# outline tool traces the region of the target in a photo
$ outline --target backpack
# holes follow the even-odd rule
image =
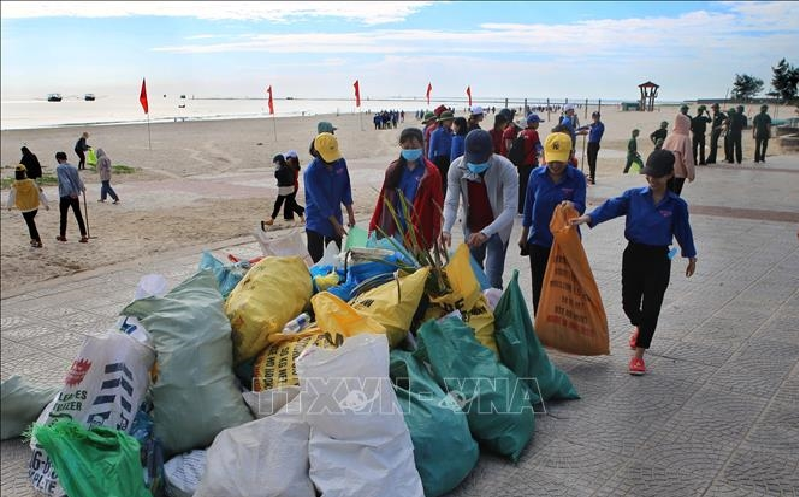
[[[520,135],[512,141],[511,147],[508,153],[508,158],[515,166],[519,167],[523,166],[527,155],[526,141],[524,136]]]

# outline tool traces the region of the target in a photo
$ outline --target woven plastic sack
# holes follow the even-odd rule
[[[164,467],[164,472],[166,484],[166,492],[169,497],[191,497],[195,494],[196,490],[206,471],[206,450],[196,450],[190,452],[178,455],[167,461]]]
[[[296,370],[296,360],[304,351],[312,347],[327,348],[336,348],[345,340],[343,335],[331,333],[322,333],[319,329],[296,335],[273,335],[274,342],[256,357],[251,387],[254,392],[258,392],[295,385],[300,385]]]
[[[558,205],[551,218],[550,227],[554,239],[544,278],[539,305],[535,321],[535,330],[541,342],[546,346],[573,354],[590,356],[595,355],[610,355],[608,323],[600,293],[591,270],[576,227],[569,224],[569,220],[580,216],[573,207]]]
[[[458,401],[466,413],[472,435],[484,446],[495,453],[509,457],[512,461],[517,461],[528,442],[532,439],[534,430],[534,414],[529,389],[513,372],[498,362],[494,354],[478,342],[465,324],[458,319],[449,318],[441,321],[429,321],[423,325],[417,334],[417,348],[414,354],[420,360],[430,364],[433,376],[441,387]]]
[[[268,335],[281,333],[285,324],[299,315],[307,305],[312,294],[312,286],[310,274],[306,265],[300,257],[270,257],[265,258],[252,267],[232,292],[225,303],[225,313],[230,321],[233,331],[234,362],[238,364],[256,356],[266,348]]]
[[[514,270],[509,284],[494,310],[497,342],[499,347],[501,361],[533,390],[545,400],[556,399],[577,399],[579,396],[567,375],[553,364],[536,336],[524,296],[518,282],[519,270]]]
[[[331,293],[324,292],[314,296],[311,300],[316,321],[316,326],[326,332],[336,333],[346,336],[352,336],[363,333],[385,334],[385,327],[367,315],[360,314],[348,304]]]
[[[60,390],[60,387],[48,387],[31,384],[19,376],[15,375],[0,384],[0,439],[4,440],[19,437],[39,416],[47,405]]]
[[[287,235],[278,237],[271,237],[258,227],[254,230],[253,234],[260,246],[264,256],[278,256],[282,257],[295,256],[302,258],[303,262],[309,267],[313,265],[313,261],[308,253],[306,245],[299,230],[291,231]]]
[[[479,458],[479,449],[470,432],[467,418],[458,403],[441,389],[422,364],[409,351],[393,350],[390,356],[390,376],[413,443],[415,464],[420,476],[426,497],[436,497],[451,491],[461,483],[476,465]]]
[[[219,432],[226,428],[251,421],[252,417],[243,401],[232,370],[232,353],[230,324],[222,311],[222,299],[215,276],[210,270],[203,270],[180,284],[162,298],[152,297],[131,303],[122,313],[136,316],[151,333],[156,350],[159,376],[152,388],[154,408],[153,416],[155,436],[162,441],[166,456],[208,446]]]
[[[204,250],[198,267],[198,271],[205,269],[212,269],[219,285],[220,294],[226,299],[232,291],[244,277],[246,270],[240,266],[234,265],[227,265],[217,259],[208,251]]]
[[[50,426],[40,425],[35,427],[33,433],[37,440],[47,451],[59,475],[59,480],[67,495],[85,497],[151,497],[150,493],[144,486],[139,442],[121,431],[100,426],[87,429],[77,422],[71,421],[61,421]],[[47,464],[42,459],[40,464]]]

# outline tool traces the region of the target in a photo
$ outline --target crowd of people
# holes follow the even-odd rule
[[[374,130],[389,129],[396,129],[399,123],[404,123],[405,111],[395,110],[381,110],[373,115]]]

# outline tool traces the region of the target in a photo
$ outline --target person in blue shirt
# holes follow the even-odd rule
[[[528,180],[523,213],[523,227],[519,243],[523,255],[529,255],[532,275],[533,305],[533,314],[537,313],[541,290],[553,240],[550,228],[550,222],[556,207],[563,203],[570,203],[581,214],[586,210],[586,180],[584,174],[569,163],[571,148],[571,137],[561,131],[547,136],[544,146],[544,158],[545,164],[533,170]]]
[[[433,131],[430,138],[430,144],[428,148],[428,158],[438,168],[442,181],[442,192],[446,197],[448,172],[451,160],[450,158],[452,137],[452,124],[454,119],[454,115],[452,111],[447,110],[442,112],[438,119],[439,124],[438,128]]]
[[[350,178],[346,163],[339,151],[337,139],[330,133],[321,133],[314,139],[313,146],[314,159],[304,172],[304,180],[306,200],[306,231],[308,252],[315,263],[321,260],[326,246],[334,241],[340,250],[343,237],[346,233],[343,223],[341,205],[344,205],[348,213],[349,227],[355,226],[355,216],[353,211]]]
[[[468,134],[469,128],[466,118],[458,117],[453,120],[453,130],[451,142],[450,157],[450,161],[452,162],[463,155],[464,151],[464,143],[466,135]]]
[[[682,256],[689,260],[685,276],[690,277],[695,273],[696,251],[686,202],[668,189],[668,183],[674,174],[675,155],[667,150],[657,150],[650,155],[643,171],[650,186],[626,191],[619,197],[608,200],[591,212],[571,221],[573,225],[586,224],[590,227],[626,214],[625,238],[629,241],[622,258],[622,301],[624,311],[635,328],[628,343],[635,352],[629,363],[629,374],[642,375],[646,373],[644,358],[645,351],[649,349],[657,324],[666,289],[669,284],[671,263],[669,247],[674,236],[682,251]]]
[[[592,122],[588,127],[587,157],[589,169],[589,178],[592,185],[595,185],[595,177],[598,154],[600,147],[600,142],[604,134],[605,128],[604,124],[600,120],[600,115],[599,111],[594,111],[592,114]]]

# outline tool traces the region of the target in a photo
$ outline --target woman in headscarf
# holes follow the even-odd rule
[[[113,204],[119,204],[119,198],[110,184],[112,168],[112,163],[110,158],[106,154],[103,149],[96,149],[97,165],[97,169],[100,174],[101,184],[101,198],[97,201],[100,203],[105,203],[107,197],[110,196],[113,200]]]
[[[42,169],[37,157],[24,144],[21,149],[22,157],[19,163],[25,166],[28,179],[36,180],[42,177]]]
[[[665,140],[661,149],[671,151],[675,157],[674,171],[674,175],[669,182],[669,189],[679,197],[686,179],[689,183],[693,181],[695,176],[692,143],[689,136],[689,132],[691,125],[691,119],[687,116],[679,114],[675,117],[674,130]]]

